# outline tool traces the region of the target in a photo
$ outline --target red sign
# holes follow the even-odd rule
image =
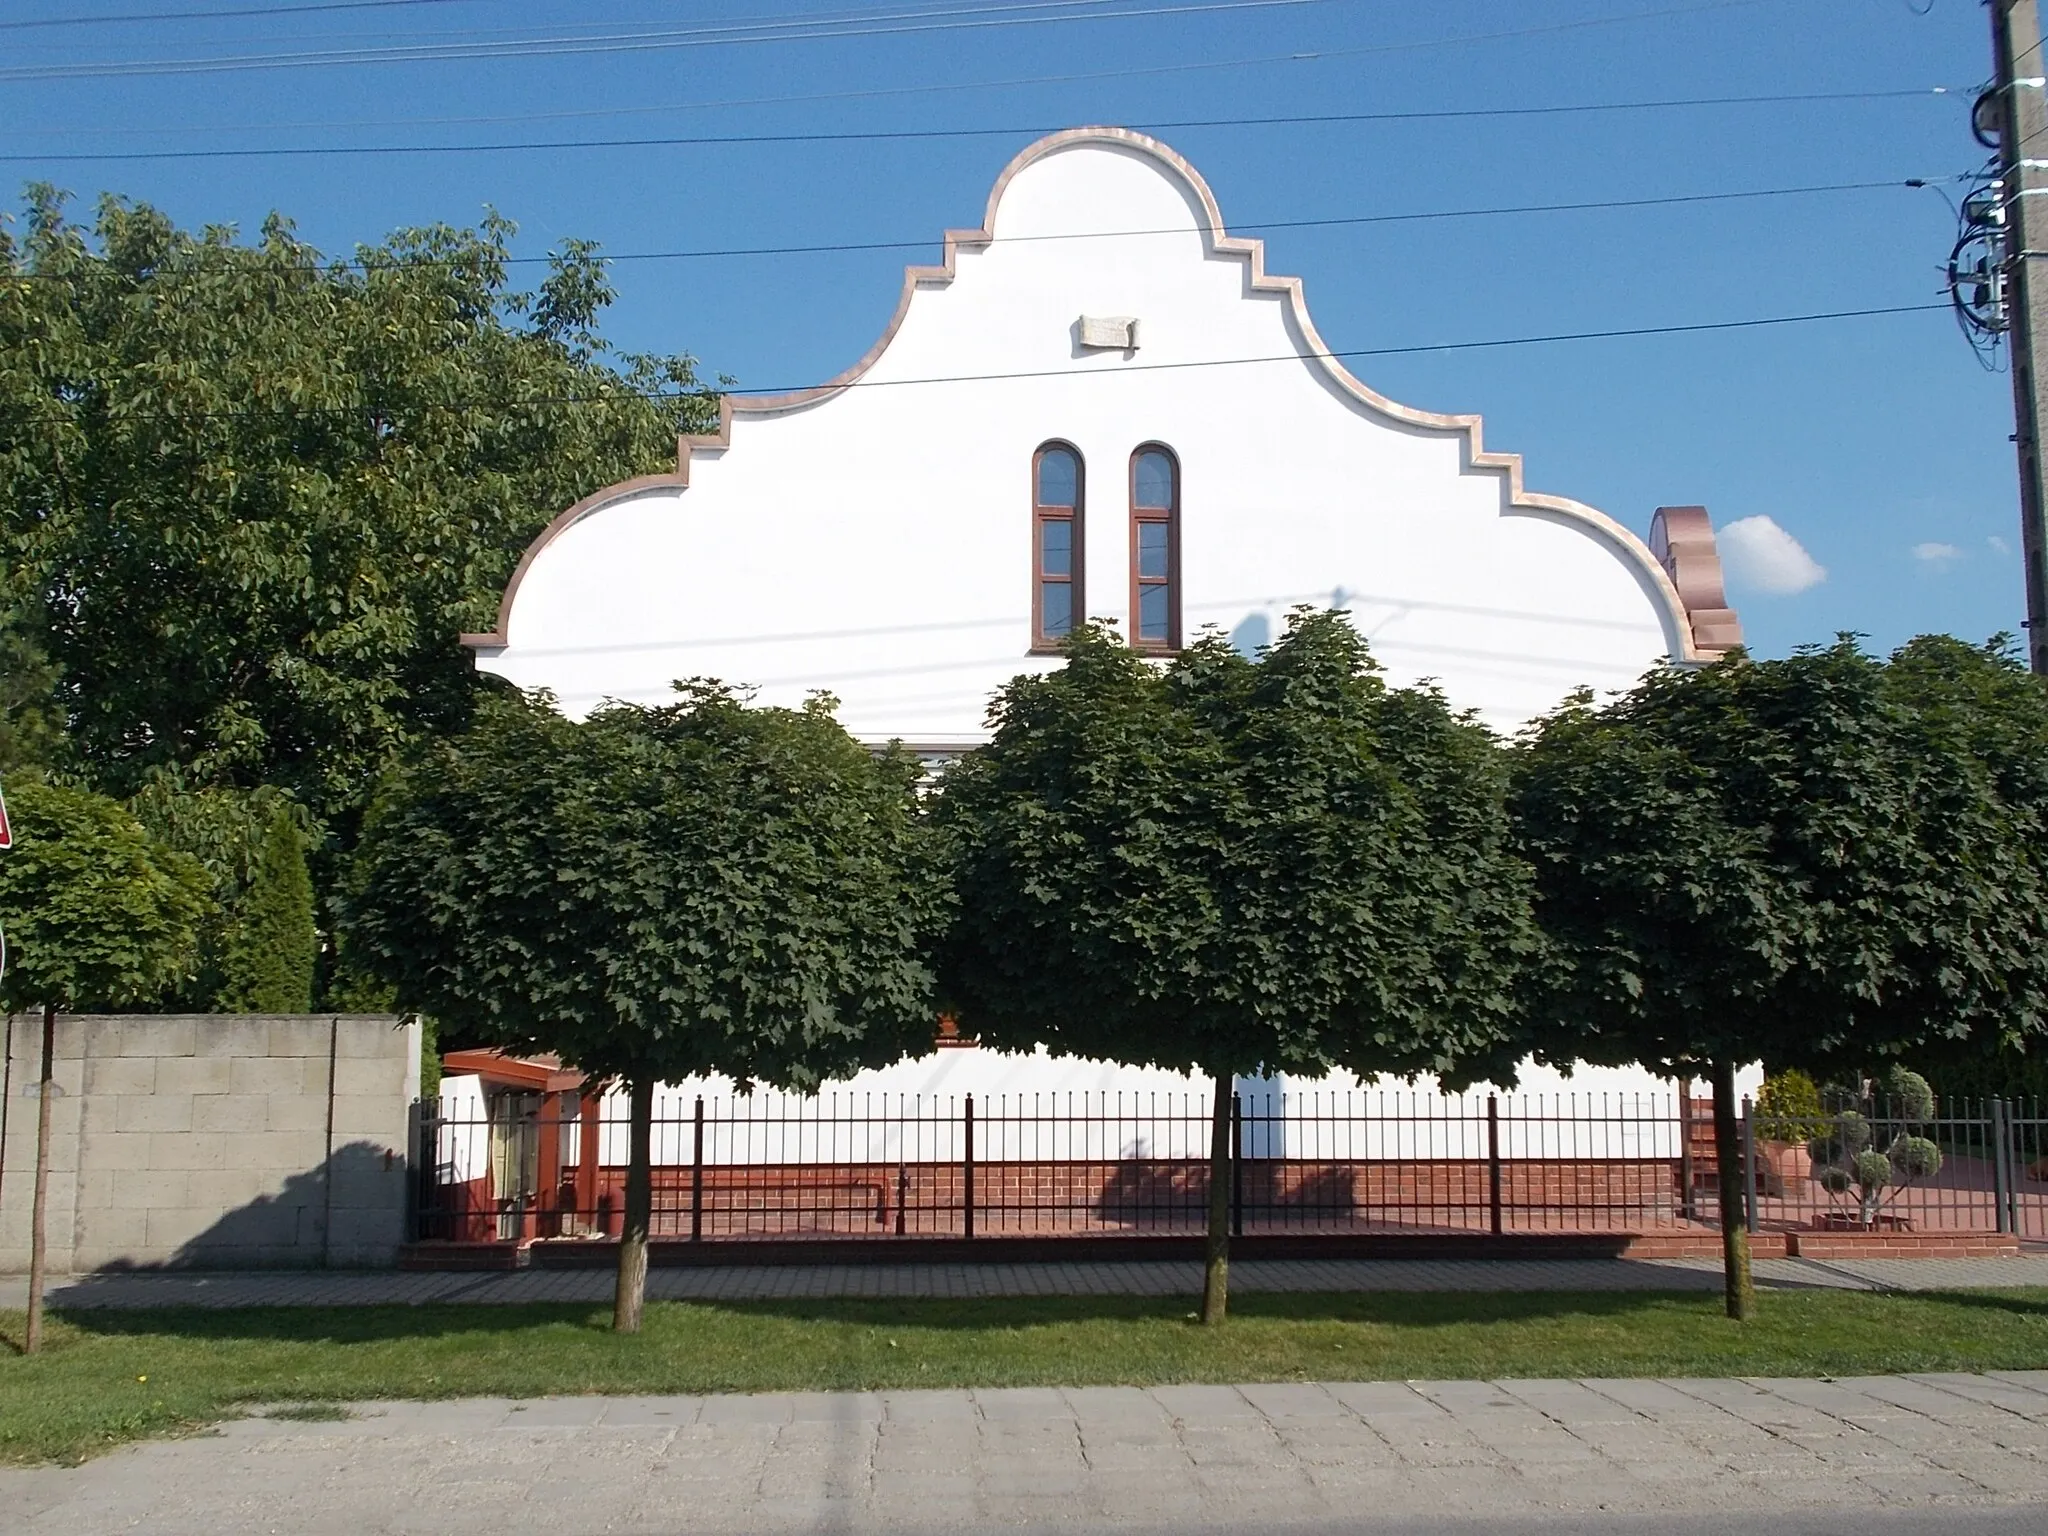
[[[0,852],[11,848],[12,844],[10,824],[8,820],[4,802],[4,796],[0,796]]]

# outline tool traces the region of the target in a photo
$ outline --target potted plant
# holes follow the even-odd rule
[[[1831,1129],[1831,1118],[1825,1114],[1819,1089],[1811,1076],[1795,1068],[1767,1076],[1758,1097],[1754,1122],[1760,1193],[1767,1197],[1786,1198],[1805,1188],[1813,1170],[1808,1144]]]
[[[1808,1144],[1815,1178],[1834,1200],[1833,1209],[1816,1218],[1814,1225],[1822,1230],[1908,1230],[1911,1218],[1886,1213],[1884,1208],[1915,1181],[1935,1176],[1943,1159],[1937,1144],[1916,1131],[1934,1118],[1934,1096],[1925,1078],[1904,1068],[1894,1068],[1888,1080],[1888,1115],[1876,1120],[1850,1109],[1832,1116],[1830,1126]]]

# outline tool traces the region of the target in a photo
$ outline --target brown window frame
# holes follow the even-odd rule
[[[1127,491],[1130,514],[1129,538],[1130,582],[1130,638],[1133,649],[1150,654],[1173,654],[1182,648],[1181,545],[1182,467],[1178,454],[1163,442],[1147,441],[1132,450],[1127,471]],[[1159,582],[1140,579],[1140,526],[1146,523],[1164,523],[1168,529],[1168,565],[1165,583],[1168,593],[1167,639],[1163,642],[1140,637],[1141,589]],[[1172,470],[1172,492],[1168,509],[1139,508],[1135,474],[1141,457],[1156,452],[1165,456]]]
[[[1078,446],[1060,438],[1040,443],[1031,460],[1031,654],[1057,654],[1067,635],[1047,635],[1043,607],[1044,584],[1062,579],[1044,572],[1042,529],[1047,522],[1064,521],[1071,524],[1068,584],[1070,589],[1069,634],[1084,621],[1086,461]],[[1070,454],[1076,466],[1074,505],[1070,508],[1044,505],[1038,502],[1042,461],[1047,453],[1056,451]]]

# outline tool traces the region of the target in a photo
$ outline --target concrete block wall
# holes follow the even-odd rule
[[[57,1022],[48,1228],[51,1269],[57,1273],[139,1266],[219,1267],[365,1267],[391,1264],[404,1237],[410,1112],[419,1088],[419,1025],[387,1016],[67,1016]],[[4,1128],[0,1128],[0,1273],[20,1273],[28,1266],[41,1040],[40,1016],[14,1015],[6,1024]]]

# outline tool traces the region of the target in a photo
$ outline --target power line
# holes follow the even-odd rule
[[[0,22],[0,31],[12,31],[154,22],[253,18],[286,18],[317,13],[368,10],[427,5],[476,3],[476,0],[324,0],[320,3],[289,6],[261,6],[205,11],[164,11],[38,18]]]
[[[1488,32],[1217,60],[1134,66],[1110,70],[1048,74],[993,80],[939,82],[816,93],[553,111],[403,119],[362,119],[231,124],[173,124],[152,126],[148,133],[276,132],[310,130],[470,126],[650,115],[673,112],[808,104],[1091,82],[1293,63],[1307,63],[1507,41],[1665,18],[1752,7],[1766,0],[1703,0],[1696,4]],[[66,128],[65,134],[131,135],[141,130],[126,128]]]
[[[1113,377],[1132,372],[1169,371],[1314,361],[1337,361],[1552,344],[1557,343],[1750,330],[1778,326],[1925,312],[1948,312],[1950,305],[1944,302],[1831,311],[1745,319],[1408,345],[1404,346],[1282,354],[1248,358],[1201,359],[1178,362],[1120,364],[1106,369],[1062,369],[1028,370],[995,374],[940,376],[899,380],[855,380],[836,388],[885,388],[1026,380],[1051,377]],[[769,388],[756,387],[723,391],[736,396],[793,394],[816,386]]]
[[[550,36],[536,39],[530,27],[468,27],[338,34],[336,40],[349,39],[346,47],[335,51],[376,53],[369,40],[390,37],[408,38],[403,48],[442,46],[434,40],[507,38],[513,44],[556,43],[702,34],[737,34],[782,28],[814,29],[835,23],[873,19],[862,11],[804,11],[683,28],[618,33],[618,23],[607,21],[557,24]],[[473,0],[365,0],[359,4],[319,4],[295,7],[266,7],[210,12],[182,12],[100,18],[39,19],[20,23],[0,23],[0,30],[96,24],[102,21],[155,21],[252,17],[273,19],[329,10],[343,11],[376,7],[477,2]],[[927,10],[903,13],[908,16],[964,14],[970,5],[993,10],[1022,9],[1018,0],[954,0],[952,9],[932,9],[946,0],[923,0]],[[1134,3],[1134,0],[1040,0],[1040,5],[1078,8]]]
[[[923,141],[991,137],[1037,137],[1057,130],[1057,124],[926,129],[861,130],[506,142],[456,145],[278,146],[0,155],[0,163],[82,163],[304,157],[443,155],[505,152]],[[1538,117],[1747,106],[1831,103],[1943,97],[1950,93],[1946,86],[1873,91],[1821,92],[1665,99],[1520,107],[1488,107],[1172,120],[1133,124],[1144,129],[1163,131],[1193,128],[1297,126]]]
[[[1129,0],[1014,0],[1005,4],[935,10],[836,14],[815,22],[741,23],[596,36],[537,37],[495,43],[407,45],[173,59],[147,59],[0,69],[0,82],[147,76],[407,62],[437,62],[544,56],[552,57],[982,30],[1079,22],[1206,14],[1349,3],[1353,0],[1193,0],[1132,6]]]
[[[784,396],[818,389],[841,390],[943,386],[1059,378],[1082,380],[1114,379],[1135,373],[1379,358],[1659,336],[1722,333],[1835,321],[1951,311],[1945,301],[1689,323],[1260,356],[1150,363],[1121,363],[1101,368],[1065,368],[891,379],[862,378],[840,384],[664,391],[619,388],[592,395],[416,402],[403,407],[409,411],[490,410],[509,412],[544,407],[623,403],[628,400],[668,403],[755,395]],[[309,406],[293,402],[280,410],[168,411],[154,413],[182,420],[271,419],[282,413],[293,417],[389,414],[392,405]],[[134,420],[140,412],[120,412],[121,420]],[[64,418],[42,417],[46,423]]]
[[[794,40],[838,26],[862,26],[875,22],[1046,10],[1082,11],[1138,4],[1140,0],[895,0],[911,9],[874,14],[871,5],[853,10],[811,10],[749,16],[746,20],[713,20],[684,27],[637,28],[620,32],[618,21],[586,21],[555,24],[547,35],[537,37],[530,27],[470,27],[377,32],[355,35],[336,51],[378,53],[371,40],[401,38],[394,51],[443,48],[480,50],[498,46],[519,50],[510,56],[524,57],[537,46],[550,53],[559,45],[633,43],[646,39],[712,37],[714,46],[725,40],[748,41],[748,34],[790,31]],[[1296,0],[1303,4],[1347,4],[1358,0]]]
[[[1399,213],[1259,221],[1231,224],[1232,232],[1352,227],[1452,219],[1675,206],[1885,189],[1920,188],[1932,182],[1969,179],[1964,174],[1945,177],[1859,182],[1589,201],[1410,211]],[[602,258],[617,262],[736,258],[808,254],[828,254],[923,249],[934,243],[929,240],[857,242],[624,253]],[[1194,231],[1186,225],[1167,228],[1079,232],[997,237],[985,243],[991,246],[1062,241],[1186,235]],[[523,257],[507,261],[528,264],[552,261],[554,257]]]
[[[1230,230],[1237,233],[1347,227],[1535,214],[1641,209],[1893,189],[1919,189],[1945,181],[1970,181],[1969,172],[1943,176],[1552,203],[1486,206],[1232,223]],[[603,264],[925,250],[937,243],[930,236],[912,240],[853,241],[769,246],[706,248],[594,254]],[[1083,240],[1183,236],[1198,232],[1191,225],[1173,227],[1001,236],[980,243],[992,246]],[[321,270],[368,272],[372,270],[475,267],[478,258],[438,258],[399,253],[384,261],[338,260],[321,263]],[[496,257],[497,264],[509,266],[553,263],[557,255]],[[71,276],[60,273],[17,272],[14,280],[68,282]],[[152,275],[153,282],[180,275],[177,268],[159,267]]]

